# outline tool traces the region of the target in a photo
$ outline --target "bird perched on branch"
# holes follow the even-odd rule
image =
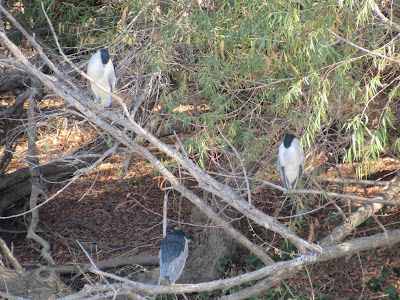
[[[167,282],[168,284],[173,285],[180,276],[183,270],[188,254],[188,244],[189,240],[182,231],[178,230],[174,230],[168,234],[164,237],[161,243],[161,247],[159,255],[160,263],[160,279]]]
[[[103,91],[97,86],[104,88],[107,92],[113,92],[115,89],[116,79],[114,66],[112,61],[110,57],[108,49],[101,49],[92,56],[90,60],[88,65],[87,74],[93,79],[96,84],[90,81],[91,89],[96,99],[97,103],[101,104],[105,107],[110,107],[112,99],[110,95]]]
[[[304,154],[302,149],[300,140],[293,134],[290,134],[285,136],[283,143],[279,146],[279,153],[278,157],[277,170],[280,171],[284,187],[289,190],[291,189],[295,189],[301,178],[303,172],[304,166]],[[286,192],[283,193],[286,194]]]

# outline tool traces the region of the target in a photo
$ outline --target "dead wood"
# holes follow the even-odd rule
[[[17,70],[8,70],[8,71],[0,73],[0,93],[11,92],[18,89],[22,89],[27,87],[31,85],[32,76],[24,72]],[[1,113],[0,111],[0,115],[1,117]]]
[[[46,190],[51,191],[57,184],[57,182],[61,182],[73,176],[74,172],[89,165],[98,158],[96,157],[84,155],[90,150],[90,153],[97,154],[105,152],[109,147],[102,141],[95,139],[84,147],[78,150],[75,154],[68,158],[61,158],[52,162],[40,166],[41,180],[44,185]],[[29,180],[31,176],[28,168],[24,168],[7,175],[0,177],[0,213],[9,206],[21,200],[27,201],[31,192],[31,184]]]
[[[5,241],[1,238],[0,239],[0,247],[6,259],[10,261],[13,267],[17,272],[21,272],[22,270],[22,268],[18,261],[14,256],[7,246]]]
[[[159,260],[158,256],[134,255],[136,256],[121,257],[95,262],[95,265],[100,269],[116,268],[117,267],[134,265],[151,266],[155,266],[159,265]],[[71,266],[54,266],[50,269],[59,274],[74,274],[80,272],[88,272],[90,267],[93,265],[90,264],[79,264]]]
[[[36,233],[36,229],[40,219],[39,214],[39,210],[37,207],[38,197],[43,196],[46,200],[47,194],[44,189],[44,184],[42,184],[39,160],[36,155],[37,128],[36,119],[36,100],[41,99],[42,95],[41,89],[37,87],[40,84],[35,82],[35,86],[31,88],[32,92],[29,100],[28,113],[27,140],[28,138],[28,152],[26,158],[29,166],[31,189],[30,201],[29,202],[31,213],[31,219],[27,234],[27,238],[32,240],[41,245],[41,256],[51,265],[56,264],[50,253],[50,244],[43,238]]]
[[[3,269],[0,273],[0,291],[7,291],[7,293],[0,294],[0,295],[6,299],[22,299],[16,297],[21,297],[31,299],[55,299],[64,297],[73,293],[73,291],[61,281],[58,275],[50,269],[46,267],[42,267],[35,270],[26,270],[19,272],[9,269]]]
[[[337,227],[332,230],[329,235],[324,238],[319,244],[323,247],[334,245],[339,243],[354,231],[357,227],[383,207],[383,205],[379,203],[367,203],[362,206],[346,220],[341,224]],[[375,197],[378,199],[395,201],[400,192],[399,178],[397,175],[391,182],[391,184],[387,186],[383,189],[382,193]]]

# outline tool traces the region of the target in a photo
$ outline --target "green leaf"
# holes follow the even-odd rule
[[[208,299],[208,293],[206,292],[200,292],[199,295],[202,299]]]
[[[246,265],[248,268],[255,269],[259,269],[265,266],[264,264],[256,255],[252,254],[250,255],[248,255],[245,259]]]
[[[392,285],[389,286],[383,290],[387,295],[388,293],[389,300],[398,300],[400,299],[398,293],[397,288]]]
[[[382,284],[380,280],[375,277],[372,277],[366,284],[367,288],[371,290],[372,291],[383,291]]]
[[[225,272],[225,265],[222,265],[220,260],[218,260],[217,263],[217,269],[221,272]]]
[[[383,266],[381,270],[381,275],[383,278],[387,278],[387,277],[389,273],[389,269],[385,266]]]
[[[399,276],[400,278],[400,267],[394,267],[393,270],[398,278]]]

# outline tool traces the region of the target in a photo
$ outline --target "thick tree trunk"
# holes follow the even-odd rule
[[[0,93],[11,92],[17,89],[23,89],[27,87],[25,86],[30,86],[31,82],[31,75],[28,74],[21,71],[15,70],[11,70],[4,73],[0,74]]]
[[[193,242],[196,246],[192,249],[179,282],[190,283],[196,283],[212,281],[221,278],[222,273],[217,268],[217,262],[225,257],[230,253],[237,250],[239,248],[239,244],[229,235],[222,229],[217,227],[201,227],[201,226],[210,225],[210,220],[200,209],[193,205],[191,216],[191,222],[199,226],[195,228],[193,235]],[[219,216],[225,216],[223,220],[230,221],[227,216],[233,217],[233,211],[225,211]],[[204,193],[203,199],[206,201],[214,201],[210,199],[212,195],[208,193]],[[218,205],[214,205],[214,211],[218,213]],[[219,207],[223,207],[224,205],[219,206]]]

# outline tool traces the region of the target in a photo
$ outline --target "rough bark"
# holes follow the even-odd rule
[[[6,269],[2,269],[0,276],[0,291],[7,291],[8,295],[18,296],[30,299],[54,299],[64,297],[73,293],[73,291],[61,281],[58,275],[53,271],[45,267],[34,270],[26,270],[22,272],[18,272],[14,270]],[[5,299],[10,299],[5,295],[0,294]]]
[[[200,226],[194,227],[193,238],[193,243],[197,246],[192,249],[184,270],[178,282],[187,283],[194,283],[205,282],[221,278],[222,273],[217,268],[217,262],[225,257],[232,251],[237,251],[239,244],[229,235],[222,229],[214,226],[210,227],[204,227],[207,225],[214,225],[210,220],[197,206],[193,206],[191,216],[191,223]],[[214,207],[214,212],[219,213],[218,209]],[[229,221],[225,216],[224,221]],[[219,214],[221,217],[225,214]]]
[[[4,72],[0,73],[0,93],[11,92],[17,89],[22,89],[26,87],[26,86],[30,86],[31,82],[32,76],[21,71],[17,70],[11,70]]]
[[[68,160],[62,159],[40,166],[41,177],[46,190],[51,190],[56,185],[55,182],[61,182],[73,176],[74,172],[81,168],[85,167],[93,162],[98,157],[81,157],[81,159],[72,159],[72,157],[78,158],[81,155],[85,154],[87,149],[91,149],[91,153],[94,154],[102,153],[108,149],[107,145],[100,143],[96,140],[91,143],[87,144],[85,148],[78,151]],[[29,182],[30,176],[29,168],[24,168],[7,175],[0,177],[0,213],[9,206],[21,200],[27,201],[31,192],[31,183]]]
[[[158,256],[147,256],[138,255],[134,256],[124,257],[119,257],[107,260],[99,261],[95,263],[98,268],[101,269],[114,268],[124,266],[133,265],[154,266],[159,264],[159,260]],[[59,274],[72,274],[80,272],[87,272],[91,266],[91,264],[78,264],[74,266],[56,266],[51,267],[49,268]]]

